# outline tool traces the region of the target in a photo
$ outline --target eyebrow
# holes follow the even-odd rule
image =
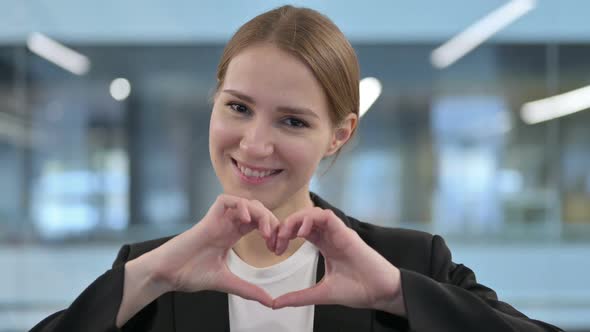
[[[307,108],[296,107],[284,106],[279,106],[275,109],[279,112],[284,113],[296,114],[307,115],[315,117],[319,119],[319,117],[316,113],[311,110]],[[225,89],[223,91],[245,101],[254,105],[256,104],[253,98],[238,91],[230,89]]]

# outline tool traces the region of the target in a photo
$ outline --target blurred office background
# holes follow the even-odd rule
[[[589,91],[580,89],[590,86],[590,1],[579,0],[330,1],[296,1],[296,5],[310,6],[330,16],[351,40],[358,53],[363,78],[374,77],[367,85],[375,101],[362,119],[357,136],[326,174],[314,177],[313,190],[360,219],[382,225],[420,229],[444,235],[457,261],[474,268],[481,282],[494,288],[500,297],[532,317],[554,323],[570,331],[590,331],[590,112]],[[0,0],[0,332],[26,331],[45,316],[66,306],[111,264],[121,244],[179,233],[198,221],[221,190],[210,165],[207,142],[211,94],[217,62],[225,43],[239,25],[262,11],[281,5],[282,1],[84,1]],[[482,43],[454,61],[435,51],[469,27],[488,28],[489,37],[472,32],[466,43],[481,37]],[[535,114],[567,113],[575,105],[579,112],[534,123]],[[561,94],[551,104],[526,104]]]

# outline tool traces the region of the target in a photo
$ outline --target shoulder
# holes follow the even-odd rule
[[[128,245],[130,249],[130,254],[133,258],[137,257],[158,247],[165,243],[174,237],[175,236],[171,236],[154,239],[148,240],[146,241],[129,244]]]
[[[385,227],[360,221],[323,201],[318,201],[322,208],[330,209],[350,228],[355,231],[366,244],[371,247],[392,264],[399,268],[410,270],[426,275],[431,275],[433,272],[433,265],[436,260],[446,260],[450,259],[450,255],[442,237],[425,232],[415,230],[398,228]]]
[[[126,262],[136,258],[160,246],[177,235],[165,237],[134,243],[126,244],[121,247],[114,263],[113,262],[113,267],[124,264]]]
[[[408,229],[384,227],[360,221],[352,217],[347,216],[347,223],[350,228],[357,232],[362,240],[393,264],[399,267],[416,271],[425,274],[430,273],[433,250],[433,243],[441,237],[425,232]]]
[[[315,205],[321,208],[331,210],[349,227],[358,233],[362,240],[375,250],[394,265],[400,268],[404,268],[424,274],[432,273],[431,269],[432,257],[444,252],[446,247],[441,237],[439,236],[416,230],[384,227],[360,221],[353,217],[347,215],[339,209],[333,206],[315,193],[310,193],[312,199]]]
[[[382,244],[393,244],[390,242],[394,242],[402,244],[407,248],[407,246],[416,247],[422,247],[431,243],[434,235],[426,232],[410,229],[386,227],[364,222],[350,216],[346,216],[348,226],[354,230],[366,240],[376,244],[384,243]]]

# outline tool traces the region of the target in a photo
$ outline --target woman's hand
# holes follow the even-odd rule
[[[262,289],[241,279],[232,273],[226,266],[227,253],[240,238],[253,230],[258,229],[265,240],[269,249],[274,248],[276,233],[279,223],[275,216],[259,202],[223,194],[219,196],[202,220],[190,229],[172,239],[146,255],[155,268],[154,279],[166,285],[168,291],[177,291],[194,292],[204,290],[214,290],[237,295],[247,299],[254,300],[270,307],[273,301],[269,294]]]
[[[316,207],[299,211],[287,218],[278,230],[277,243],[274,251],[278,255],[282,254],[286,248],[289,241],[297,237],[303,237],[315,245],[324,257],[326,270],[323,279],[317,284],[310,288],[286,294],[275,299],[273,306],[276,309],[288,306],[301,306],[315,304],[335,304],[358,308],[367,308],[380,310],[403,316],[405,312],[401,287],[400,271],[383,257],[365,243],[354,231],[349,228],[330,210],[325,210]]]

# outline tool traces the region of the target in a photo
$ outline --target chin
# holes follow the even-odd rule
[[[224,190],[225,193],[231,195],[239,197],[250,200],[255,200],[260,201],[268,210],[273,210],[281,204],[278,201],[276,193],[268,191],[261,192],[253,190],[250,190],[242,188],[231,188],[233,189]]]

